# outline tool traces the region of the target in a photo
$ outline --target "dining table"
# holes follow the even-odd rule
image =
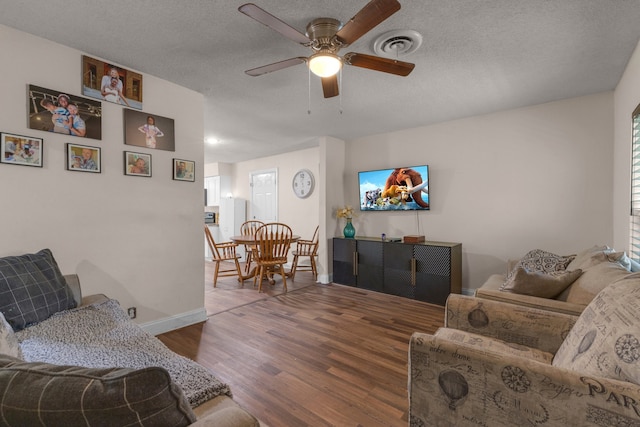
[[[237,244],[242,245],[255,245],[256,243],[255,235],[236,235],[230,237],[230,240]],[[244,280],[255,277],[258,271],[257,266],[254,266],[246,276],[242,276],[242,280]],[[291,239],[291,243],[294,243],[302,237],[298,235],[292,235]],[[275,282],[272,274],[269,279],[269,282],[272,286]],[[291,270],[290,272],[285,273],[286,277],[291,277]]]

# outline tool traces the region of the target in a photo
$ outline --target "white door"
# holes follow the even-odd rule
[[[265,222],[276,222],[278,217],[277,206],[277,169],[252,172],[250,177],[251,193],[251,218]]]

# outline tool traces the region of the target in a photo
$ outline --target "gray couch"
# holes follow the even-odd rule
[[[509,260],[505,274],[492,274],[483,285],[475,291],[475,296],[484,299],[505,302],[533,308],[543,309],[578,316],[599,292],[611,283],[636,271],[637,264],[630,260],[624,252],[618,252],[607,246],[600,246],[596,245],[578,252],[577,254],[561,257],[565,263],[561,267],[553,266],[564,271],[581,271],[572,282],[557,285],[560,290],[554,295],[547,294],[543,298],[540,294],[549,288],[537,282],[542,275],[532,271],[526,272],[520,270],[518,276],[514,277],[516,269],[524,264],[526,268],[532,270],[549,265],[549,258],[537,263],[531,262],[527,264],[524,260],[528,254],[518,260]],[[511,278],[516,279],[516,284],[527,282],[523,287],[528,288],[521,291],[517,289],[505,290],[504,285]]]
[[[221,395],[209,400],[194,408],[193,411],[197,418],[197,421],[190,425],[200,427],[212,426],[221,427],[256,427],[261,425],[258,420],[242,408],[231,398],[226,395]],[[64,276],[73,293],[74,298],[80,307],[98,303],[108,299],[104,294],[96,294],[83,297],[78,275],[73,274]]]
[[[50,250],[44,249],[37,253],[0,258],[0,424],[7,425],[117,426],[121,425],[254,427],[260,425],[259,421],[233,401],[229,388],[204,367],[173,352],[130,320],[118,303],[102,294],[83,297],[78,275],[62,275]]]

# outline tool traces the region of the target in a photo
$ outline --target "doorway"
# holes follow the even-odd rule
[[[259,220],[265,222],[277,222],[278,218],[277,199],[277,186],[278,180],[277,169],[264,170],[251,172],[250,177],[251,194],[250,207],[250,219]]]

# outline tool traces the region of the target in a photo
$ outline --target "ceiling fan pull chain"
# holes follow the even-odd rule
[[[312,114],[311,113],[311,72],[309,68],[307,66],[308,70],[308,115]]]
[[[342,93],[344,89],[343,83],[342,80],[342,67],[339,71],[339,87],[343,88],[342,89],[339,94],[339,112],[341,116],[343,114],[342,103]]]

